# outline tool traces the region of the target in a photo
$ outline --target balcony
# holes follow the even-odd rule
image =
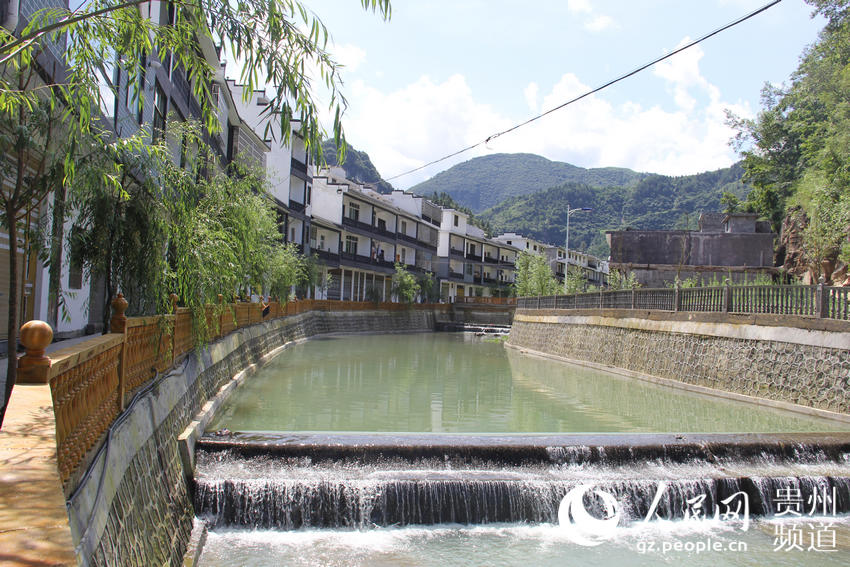
[[[376,225],[370,228],[376,234],[384,236],[388,238],[395,239],[397,235],[396,232],[390,231],[385,228],[381,228],[381,227]]]
[[[415,244],[420,244],[420,242],[416,237],[408,235],[402,232],[398,232],[397,235],[399,239],[408,242]]]
[[[497,282],[497,280],[495,278],[485,275],[483,279],[484,284],[485,283],[492,284],[496,284]]]
[[[451,271],[449,271],[449,277],[452,278],[462,280],[464,279],[464,275],[462,273]]]
[[[487,255],[484,257],[484,261],[488,263],[496,264],[500,263],[498,258]]]
[[[450,248],[450,255],[457,256],[461,258],[464,258],[464,254],[463,250],[461,250],[454,248]]]
[[[377,230],[371,225],[367,223],[347,217],[343,217],[342,222],[343,225],[361,230],[367,232],[371,233]]]
[[[303,213],[304,213],[305,209],[305,205],[296,201],[290,200],[289,203],[289,209],[294,212]]]
[[[295,171],[300,172],[305,175],[307,175],[307,164],[294,157],[291,157],[291,169]]]
[[[328,250],[319,250],[313,249],[312,252],[321,260],[325,263],[328,264],[338,265],[340,260],[339,254],[333,253]]]
[[[365,256],[343,252],[339,255],[342,263],[354,267],[370,270],[375,270],[390,271],[394,269],[394,263],[389,261],[374,260],[368,256]]]
[[[465,256],[467,259],[475,261],[480,262],[482,261],[482,257],[479,255],[471,253],[467,253]]]

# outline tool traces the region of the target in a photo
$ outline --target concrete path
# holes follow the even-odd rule
[[[0,435],[0,565],[25,567],[56,565],[77,565],[57,466],[54,413],[49,385],[18,385],[14,388]],[[64,347],[69,345],[64,341],[56,344]]]

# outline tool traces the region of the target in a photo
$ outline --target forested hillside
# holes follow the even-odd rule
[[[676,177],[649,175],[632,187],[593,187],[585,184],[569,183],[530,195],[512,198],[480,214],[480,218],[490,224],[495,232],[516,231],[550,243],[564,244],[567,207],[591,207],[593,211],[574,213],[571,218],[570,247],[583,250],[604,257],[609,255],[603,231],[629,227],[640,229],[696,228],[699,212],[723,210],[720,200],[725,190],[739,197],[745,196],[748,189],[740,181],[743,171],[739,164],[729,168],[688,176]]]
[[[323,153],[328,166],[339,165],[344,168],[348,179],[362,183],[374,184],[379,192],[387,194],[392,192],[393,186],[389,183],[383,180],[380,174],[371,161],[368,154],[363,151],[359,151],[349,144],[347,146],[344,164],[337,164],[337,151],[335,143],[331,140],[325,140],[322,145]]]
[[[586,169],[562,162],[551,161],[541,156],[530,154],[494,154],[473,159],[455,166],[412,188],[413,193],[424,195],[447,193],[460,204],[476,213],[497,205],[509,197],[522,196],[567,183],[576,183],[594,186],[626,186],[634,184],[647,175],[622,168],[602,168]]]

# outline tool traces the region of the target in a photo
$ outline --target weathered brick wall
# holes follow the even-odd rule
[[[355,312],[335,313],[311,312],[242,329],[210,346],[199,356],[190,356],[180,368],[158,379],[139,394],[110,430],[108,439],[74,489],[68,501],[69,518],[80,564],[93,566],[122,565],[146,567],[152,565],[182,565],[192,528],[193,510],[178,452],[177,437],[191,421],[205,402],[215,396],[222,385],[243,369],[284,343],[320,334],[372,332],[427,331],[434,329],[434,314],[429,311],[410,310],[395,312]]]
[[[765,330],[765,338],[758,338],[759,329],[742,329],[742,325],[713,324],[700,330],[685,322],[666,321],[662,328],[633,321],[617,323],[615,319],[594,322],[577,317],[564,317],[562,322],[553,321],[556,317],[534,317],[531,311],[515,316],[508,344],[566,358],[610,366],[699,386],[820,409],[850,414],[850,350],[836,346],[844,343],[850,348],[850,333],[821,332],[827,339],[822,346],[812,336],[815,331],[790,330],[785,334],[779,327]]]

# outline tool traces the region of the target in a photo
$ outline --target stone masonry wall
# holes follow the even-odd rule
[[[614,319],[567,317],[544,317],[531,315],[535,311],[526,311],[515,316],[508,344],[571,359],[596,363],[695,385],[825,410],[850,414],[850,337],[850,333],[827,333],[824,341],[812,338],[812,332],[784,332],[780,329],[769,329],[769,337],[757,339],[758,329],[741,329],[742,325],[710,325],[699,328],[687,323],[667,322],[663,330],[653,325],[633,321],[617,323]]]
[[[193,510],[178,452],[177,437],[196,415],[203,404],[214,396],[226,381],[273,349],[287,342],[325,333],[428,331],[434,329],[434,314],[429,311],[410,310],[397,312],[311,312],[242,329],[207,347],[199,356],[191,355],[180,366],[142,390],[110,429],[108,438],[68,499],[69,518],[79,563],[85,566],[127,565],[131,566],[182,565],[192,528]]]

